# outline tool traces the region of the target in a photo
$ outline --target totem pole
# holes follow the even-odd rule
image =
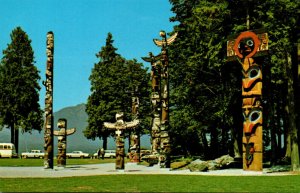
[[[129,148],[130,154],[129,153],[129,158],[131,162],[139,162],[140,160],[140,138],[139,133],[137,128],[132,131],[134,132],[130,132],[129,138],[130,138]],[[138,92],[138,91],[137,87],[135,90],[131,92],[132,98],[132,114],[134,119],[138,119],[139,111],[138,112],[139,106],[139,98],[136,96]]]
[[[163,30],[159,33],[163,40],[159,40],[155,39],[153,40],[156,45],[160,47],[161,47],[161,60],[160,58],[161,64],[161,97],[160,95],[161,101],[161,115],[160,136],[160,159],[159,159],[161,167],[164,167],[169,168],[170,166],[170,151],[171,151],[170,147],[169,126],[169,74],[168,66],[169,68],[169,63],[167,50],[167,46],[174,42],[177,36],[177,32],[169,38],[167,39],[166,33]]]
[[[152,114],[151,135],[151,142],[152,146],[151,153],[154,154],[159,154],[160,150],[160,140],[161,112],[161,101],[160,96],[161,98],[160,90],[161,70],[161,60],[160,62],[161,55],[155,56],[150,52],[148,57],[142,57],[143,60],[151,63],[151,84],[152,90],[151,94],[152,110]]]
[[[262,171],[263,167],[262,165],[263,145],[262,141],[263,129],[263,118],[262,95],[262,62],[261,57],[268,49],[268,37],[267,33],[263,33],[257,34],[251,31],[245,31],[238,35],[237,39],[229,40],[227,43],[227,55],[230,61],[235,58],[241,63],[242,67],[243,80],[242,81],[242,97],[243,99],[242,106],[244,118],[243,127],[243,170],[259,171]]]
[[[44,161],[44,169],[49,169],[47,168],[53,169],[53,67],[54,45],[54,36],[53,32],[48,32],[47,34],[46,49],[47,58],[46,69],[46,81],[43,81],[43,85],[46,87],[45,106],[45,112],[44,133],[44,138],[45,142],[44,147],[45,152]]]
[[[54,135],[58,137],[58,149],[57,166],[60,167],[65,167],[66,165],[66,154],[67,140],[67,136],[72,134],[76,132],[76,128],[67,129],[67,120],[65,119],[59,119],[57,125],[57,127],[60,129],[54,131]]]
[[[124,159],[125,155],[124,142],[124,133],[126,129],[133,129],[137,127],[139,123],[139,120],[136,119],[131,122],[124,122],[123,118],[124,116],[123,112],[121,112],[116,114],[116,122],[114,123],[104,122],[104,127],[110,129],[115,130],[116,136],[116,164],[115,168],[118,170],[124,170]]]

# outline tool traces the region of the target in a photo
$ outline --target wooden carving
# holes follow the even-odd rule
[[[262,155],[263,151],[262,146],[263,118],[262,95],[262,82],[263,78],[262,69],[262,64],[257,63],[256,58],[261,55],[258,53],[268,50],[268,37],[267,33],[261,33],[257,35],[255,32],[249,31],[244,31],[235,39],[227,41],[227,55],[229,59],[235,57],[241,63],[243,76],[242,83],[242,92],[243,102],[242,106],[244,119],[243,126],[243,170],[260,171],[263,169],[262,162]]]

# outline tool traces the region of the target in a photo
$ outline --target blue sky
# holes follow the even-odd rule
[[[98,60],[95,55],[105,45],[105,41],[108,31],[112,33],[114,41],[114,46],[118,48],[117,52],[127,59],[131,59],[135,58],[142,63],[141,56],[147,56],[150,51],[157,55],[161,50],[155,46],[152,40],[154,38],[159,38],[159,31],[162,30],[169,32],[173,30],[174,23],[169,22],[169,18],[174,15],[170,10],[171,6],[168,0],[0,0],[0,58],[2,58],[2,50],[7,49],[7,44],[11,42],[10,34],[13,29],[19,26],[27,33],[32,41],[32,45],[35,55],[36,65],[40,72],[41,82],[45,79],[46,57],[46,35],[48,31],[53,31],[55,39],[54,62],[54,111],[57,111],[65,107],[72,106],[82,103],[86,103],[87,98],[90,94],[90,83],[88,79],[94,65]],[[41,107],[44,108],[45,87],[41,85],[40,98]],[[144,66],[149,66],[146,62]]]

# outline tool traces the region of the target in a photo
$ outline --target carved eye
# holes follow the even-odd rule
[[[256,77],[259,73],[258,69],[251,69],[249,75],[250,78],[252,78]]]
[[[249,78],[252,79],[261,77],[261,71],[259,67],[257,66],[253,66],[255,67],[250,68],[248,72],[247,73]]]
[[[257,121],[261,116],[261,111],[252,111],[249,116],[250,121],[253,122]]]
[[[251,39],[249,40],[247,40],[246,44],[249,46],[253,46],[254,44],[253,40]]]

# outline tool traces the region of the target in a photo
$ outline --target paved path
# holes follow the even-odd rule
[[[162,168],[157,167],[159,166],[147,167],[149,166],[138,165],[134,163],[127,163],[125,166],[125,170],[115,170],[115,163],[106,163],[104,164],[80,165],[70,165],[65,168],[54,167],[54,169],[45,169],[42,167],[0,167],[0,178],[25,178],[32,177],[30,178],[53,177],[61,177],[84,176],[103,175],[136,174],[151,174],[186,175],[209,175],[232,176],[253,176],[262,175],[266,176],[275,175],[288,175],[292,173],[284,172],[269,173],[265,171],[261,172],[244,171],[241,169],[234,169],[218,170],[206,172],[191,172],[188,170],[173,170]]]

